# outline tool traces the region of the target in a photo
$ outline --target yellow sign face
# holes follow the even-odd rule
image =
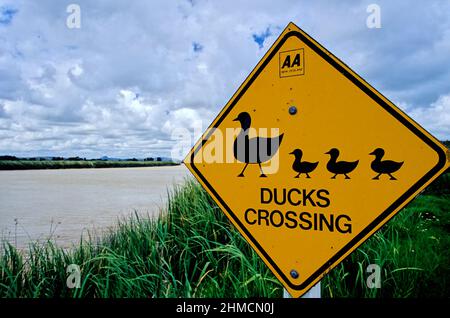
[[[290,23],[210,126],[185,159],[186,165],[231,221],[292,295],[298,297],[305,293],[331,269],[339,263],[384,224],[448,167],[448,150],[433,137],[343,63],[295,25]]]

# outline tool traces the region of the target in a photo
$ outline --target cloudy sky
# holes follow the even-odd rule
[[[450,1],[349,1],[264,1],[145,0],[123,1],[100,0],[92,1],[41,1],[0,0],[0,154],[12,154],[21,156],[52,155],[96,157],[104,155],[121,157],[168,156],[175,141],[174,128],[181,127],[190,131],[193,143],[199,135],[198,126],[206,128],[289,21],[295,22],[439,139],[450,139]],[[381,29],[367,28],[367,5],[377,3],[381,9]],[[81,9],[81,28],[67,28],[67,5],[77,3]]]

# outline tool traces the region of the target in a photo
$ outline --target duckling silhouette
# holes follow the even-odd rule
[[[385,153],[384,149],[380,148],[378,148],[369,154],[375,156],[375,158],[372,162],[371,165],[371,169],[375,172],[379,174],[373,178],[371,179],[375,180],[379,180],[379,177],[383,174],[387,174],[390,176],[390,180],[398,180],[391,174],[399,170],[402,166],[404,162],[397,162],[390,160],[382,160],[383,157]]]
[[[239,121],[242,129],[236,138],[233,145],[234,157],[239,161],[245,163],[244,168],[238,176],[239,177],[244,177],[244,172],[249,164],[258,164],[261,172],[260,177],[266,177],[262,169],[261,164],[271,159],[277,152],[282,141],[284,134],[271,138],[259,137],[249,138],[249,129],[251,125],[251,116],[246,112],[241,112],[233,121]]]
[[[339,156],[339,150],[335,148],[333,148],[329,151],[325,153],[330,155],[330,159],[328,163],[327,164],[327,170],[332,173],[334,173],[334,176],[330,179],[335,179],[338,174],[344,174],[346,180],[351,178],[346,174],[348,174],[354,170],[357,166],[359,162],[359,160],[351,162],[343,161],[336,161]]]
[[[306,178],[310,178],[309,173],[310,173],[315,170],[318,165],[319,162],[313,162],[301,161],[303,154],[303,153],[301,149],[296,149],[289,154],[294,154],[295,158],[292,167],[294,171],[298,172],[297,176],[295,176],[295,178],[299,178],[299,177],[302,173],[306,174]]]

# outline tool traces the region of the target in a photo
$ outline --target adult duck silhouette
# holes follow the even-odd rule
[[[246,112],[241,112],[233,121],[239,121],[242,129],[236,138],[233,145],[234,157],[239,161],[245,163],[244,168],[238,176],[239,177],[244,177],[244,172],[249,164],[258,164],[261,172],[260,177],[266,177],[262,169],[261,164],[270,160],[277,152],[282,141],[284,134],[271,138],[261,137],[257,137],[249,138],[249,132],[251,125],[251,116]]]
[[[311,162],[303,161],[301,160],[303,155],[303,153],[301,149],[296,149],[289,154],[294,154],[295,158],[292,167],[292,169],[298,173],[295,177],[295,178],[299,178],[299,177],[302,173],[306,174],[306,178],[310,178],[309,173],[310,173],[315,170],[318,165],[319,162]]]
[[[369,154],[375,156],[375,158],[371,164],[371,169],[375,172],[379,174],[373,178],[371,179],[375,180],[379,180],[379,178],[382,174],[386,174],[390,176],[390,180],[398,180],[391,174],[399,170],[402,166],[404,162],[397,162],[390,160],[382,160],[383,156],[384,158],[385,153],[384,149],[380,148],[378,148]]]
[[[359,162],[359,160],[353,161],[354,162],[341,161],[337,161],[338,158],[340,153],[338,149],[334,148],[333,148],[329,151],[325,153],[330,155],[330,159],[328,163],[327,164],[327,170],[332,173],[334,173],[334,176],[330,179],[335,179],[337,175],[342,174],[345,176],[345,179],[350,179],[350,177],[346,174],[348,174],[354,170],[357,166]]]

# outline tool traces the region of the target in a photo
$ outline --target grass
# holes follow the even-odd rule
[[[120,161],[84,160],[75,161],[67,160],[53,160],[55,161],[48,160],[40,161],[18,160],[0,160],[0,170],[20,170],[43,169],[54,169],[99,168],[108,168],[131,167],[146,167],[157,166],[178,165],[178,163],[166,161]]]
[[[17,250],[6,242],[0,252],[0,297],[240,297],[282,297],[282,286],[246,242],[228,221],[206,192],[195,181],[187,181],[185,185],[175,188],[171,193],[165,213],[154,219],[135,216],[128,220],[123,220],[104,237],[85,239],[71,249],[63,250],[50,241],[43,245],[31,244],[26,253]],[[450,297],[450,232],[449,196],[429,193],[418,197],[406,208],[322,280],[322,296],[327,297]],[[382,280],[380,289],[370,289],[366,287],[366,266],[373,263],[381,266]],[[66,267],[70,264],[79,264],[81,271],[81,288],[70,289],[66,287]]]
[[[281,286],[266,267],[232,226],[206,193],[195,182],[191,181],[184,186],[176,188],[172,194],[167,207],[167,212],[158,219],[135,217],[121,222],[104,237],[97,241],[91,238],[80,242],[78,246],[66,251],[57,247],[50,241],[44,245],[32,245],[27,259],[11,245],[5,245],[0,258],[0,297],[247,297],[253,295],[272,297],[281,294]],[[81,289],[67,289],[65,267],[71,263],[80,265],[82,276]]]
[[[448,298],[450,294],[450,218],[449,209],[450,197],[442,197],[423,195],[414,200],[411,204],[340,264],[328,275],[324,279],[322,283],[324,297],[387,297],[391,298],[406,297],[443,297]],[[381,269],[381,288],[368,289],[366,282],[370,273],[366,273],[366,269],[369,264],[378,264]]]

